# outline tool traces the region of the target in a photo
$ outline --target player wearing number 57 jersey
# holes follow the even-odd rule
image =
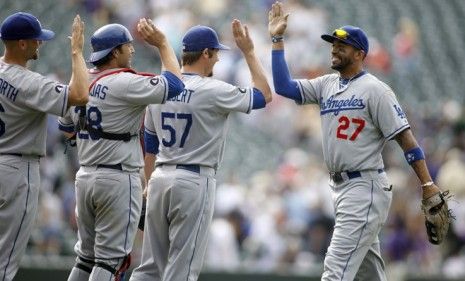
[[[330,174],[330,184],[335,211],[335,225],[333,235],[325,259],[322,280],[386,280],[383,261],[381,257],[378,235],[387,218],[392,196],[391,189],[387,179],[381,153],[386,142],[394,138],[404,151],[407,161],[413,168],[422,184],[423,190],[423,198],[427,198],[440,190],[432,181],[425,162],[423,153],[412,133],[408,121],[391,88],[372,75],[363,70],[363,61],[369,50],[368,38],[363,30],[353,26],[344,26],[335,30],[332,34],[325,34],[321,36],[323,40],[332,43],[331,56],[331,68],[338,71],[338,74],[330,74],[312,79],[293,80],[290,76],[284,56],[284,33],[286,29],[288,15],[284,14],[282,3],[276,2],[269,13],[269,31],[272,38],[272,65],[274,85],[277,93],[294,100],[299,104],[319,104],[323,137],[323,152],[325,161]]]
[[[149,20],[141,19],[137,27],[140,34],[145,41],[158,49],[163,66],[166,70],[159,76],[141,75],[129,68],[133,52],[132,37],[127,28],[119,24],[106,25],[95,31],[91,39],[93,52],[88,60],[97,67],[89,71],[91,75],[90,98],[86,107],[71,108],[67,116],[59,120],[61,130],[70,133],[77,129],[76,138],[79,160],[81,166],[76,176],[76,211],[78,230],[78,241],[74,247],[77,255],[76,264],[69,276],[69,281],[100,280],[121,280],[130,263],[130,257],[140,215],[142,202],[142,185],[139,171],[143,165],[143,158],[138,134],[141,126],[143,115],[148,104],[163,103],[179,94],[185,88],[181,80],[180,68],[175,55],[164,34]]]
[[[251,72],[253,87],[242,88],[211,78],[213,67],[218,60],[218,51],[229,48],[219,43],[216,32],[207,26],[196,26],[189,29],[183,38],[183,80],[186,86],[183,93],[161,105],[150,105],[145,120],[146,176],[149,180],[147,194],[147,205],[141,263],[133,272],[130,281],[172,281],[197,280],[201,269],[206,248],[209,226],[212,218],[216,184],[215,173],[222,158],[229,114],[233,112],[249,113],[252,109],[264,108],[266,103],[271,101],[271,92],[262,67],[254,52],[254,46],[246,28],[237,19],[232,22],[233,34],[237,45],[242,52]],[[152,174],[156,154],[156,168]]]
[[[27,61],[32,60],[37,60],[39,56],[39,48],[43,41],[51,40],[54,36],[54,32],[42,28],[38,19],[29,13],[19,12],[6,18],[1,25],[0,36],[5,47],[4,55],[0,60],[0,281],[7,281],[12,280],[18,269],[20,260],[25,251],[33,226],[37,210],[40,180],[39,169],[39,158],[45,156],[45,150],[47,113],[63,116],[70,105],[84,105],[88,99],[88,79],[82,51],[84,39],[83,33],[84,25],[79,16],[75,17],[72,27],[71,43],[72,73],[69,85],[54,81],[27,69]]]

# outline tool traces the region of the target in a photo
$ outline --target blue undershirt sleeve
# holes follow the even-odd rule
[[[302,102],[302,98],[299,90],[297,81],[291,79],[291,78],[287,64],[285,60],[284,50],[272,50],[272,71],[274,87],[277,94],[292,99],[300,104]]]
[[[181,79],[180,79],[175,75],[172,73],[168,71],[164,71],[160,74],[162,75],[167,79],[168,83],[168,99],[175,97],[183,91],[185,86]]]
[[[156,154],[158,154],[159,150],[159,141],[157,136],[155,135],[150,134],[146,132],[144,132],[144,137],[145,151],[149,153]]]
[[[265,98],[260,90],[256,88],[253,88],[253,102],[252,109],[260,109],[265,107],[266,105],[266,103]]]

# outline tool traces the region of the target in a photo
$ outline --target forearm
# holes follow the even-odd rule
[[[158,47],[162,64],[162,70],[164,70],[169,71],[175,75],[179,78],[181,78],[181,73],[179,63],[173,49],[168,42],[165,42],[165,43]]]
[[[154,170],[155,166],[156,155],[155,154],[147,153],[145,154],[144,163],[145,163],[144,168],[144,173],[146,181],[148,182],[149,178],[150,180],[151,175]]]
[[[410,129],[407,129],[400,133],[396,136],[396,140],[404,152],[404,153],[414,148],[419,146],[417,142]],[[425,159],[421,159],[416,161],[415,161],[410,164],[412,168],[416,174],[421,183],[424,184],[432,181],[432,179],[427,166]]]
[[[82,52],[76,51],[72,51],[72,73],[69,86],[68,106],[79,105],[84,105],[88,102],[89,82],[88,74],[85,62],[83,57]]]
[[[272,60],[272,69],[273,81],[276,93],[283,96],[294,100],[298,102],[302,102],[302,98],[296,81],[292,80],[286,61],[285,62],[284,50],[283,48],[279,49],[274,49],[274,45],[284,44],[281,42],[273,43]]]
[[[258,59],[254,51],[253,50],[243,55],[246,61],[250,71],[252,81],[254,87],[261,91],[265,99],[266,103],[270,103],[272,99],[272,95],[270,87],[266,77],[265,72],[262,65]]]

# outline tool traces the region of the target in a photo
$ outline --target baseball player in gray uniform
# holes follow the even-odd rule
[[[5,47],[4,55],[0,59],[0,222],[0,281],[12,280],[18,269],[20,260],[25,251],[36,217],[40,182],[39,167],[39,159],[46,154],[46,127],[47,113],[63,116],[70,105],[84,105],[88,99],[88,78],[82,51],[84,38],[83,33],[84,25],[79,16],[75,17],[72,27],[71,44],[72,74],[69,86],[59,83],[27,69],[27,61],[38,59],[39,55],[38,49],[43,41],[49,40],[54,37],[54,32],[42,28],[40,23],[36,17],[28,13],[18,12],[6,18],[1,25],[0,36]]]
[[[237,19],[231,24],[236,43],[243,54],[251,73],[253,86],[248,88],[240,88],[210,77],[214,66],[218,59],[218,50],[230,49],[219,42],[215,30],[205,26],[196,26],[189,29],[183,38],[183,80],[186,86],[182,94],[169,100],[163,105],[150,105],[145,120],[146,174],[150,175],[156,155],[156,167],[150,178],[147,193],[147,208],[143,241],[141,264],[134,270],[130,280],[135,281],[161,280],[166,281],[196,281],[200,272],[206,248],[209,226],[212,219],[216,184],[215,173],[222,158],[227,130],[228,115],[232,112],[248,113],[252,110],[262,108],[271,100],[271,92],[262,67],[254,52],[254,46],[247,29]]]
[[[325,258],[322,280],[386,280],[383,261],[381,257],[378,235],[387,217],[392,197],[391,188],[387,179],[381,154],[384,145],[388,140],[395,139],[403,150],[407,161],[413,168],[421,183],[424,199],[440,190],[432,180],[427,168],[424,155],[413,135],[405,114],[402,110],[391,88],[372,75],[363,70],[363,61],[369,50],[369,46],[366,34],[359,27],[345,26],[337,29],[331,34],[322,35],[323,40],[332,43],[331,56],[331,68],[338,71],[338,74],[330,74],[312,79],[293,80],[290,76],[284,55],[284,34],[287,24],[288,14],[284,14],[282,3],[276,2],[269,13],[269,30],[272,41],[272,70],[275,89],[278,94],[294,100],[298,104],[318,104],[320,108],[324,158],[330,174],[330,185],[335,208],[335,224],[333,236]]]
[[[137,27],[140,34],[145,41],[158,49],[162,63],[165,69],[160,76],[152,76],[140,75],[129,67],[134,50],[132,43],[133,38],[127,28],[119,24],[108,24],[95,31],[91,39],[93,50],[88,61],[97,67],[90,70],[91,81],[88,107],[75,107],[70,109],[67,116],[59,119],[59,126],[64,132],[72,133],[77,127],[76,138],[79,160],[81,166],[76,176],[76,211],[78,230],[78,241],[75,246],[76,263],[69,276],[69,281],[98,280],[121,280],[130,264],[130,257],[140,215],[142,200],[142,184],[139,172],[143,165],[143,157],[139,139],[139,132],[146,106],[155,103],[159,104],[176,97],[184,88],[179,65],[174,52],[163,33],[149,20],[141,19]]]

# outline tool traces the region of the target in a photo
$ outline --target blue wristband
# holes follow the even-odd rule
[[[406,159],[410,166],[413,162],[420,160],[425,159],[425,156],[421,148],[419,147],[415,147],[409,150],[404,153]]]

